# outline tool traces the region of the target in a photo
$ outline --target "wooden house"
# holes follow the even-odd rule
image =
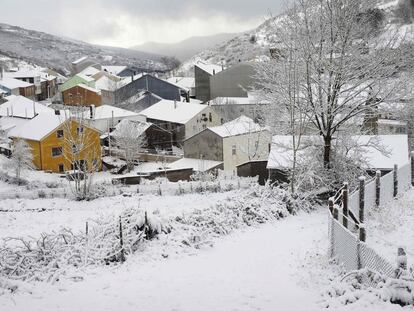
[[[62,100],[65,105],[72,105],[93,106],[97,106],[95,107],[101,106],[102,102],[101,93],[99,90],[90,87],[84,84],[79,84],[67,89],[62,92]]]

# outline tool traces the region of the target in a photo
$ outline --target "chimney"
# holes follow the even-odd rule
[[[177,103],[175,99],[174,102],[174,109],[177,109]]]
[[[9,114],[9,108],[7,108],[7,117],[11,116]]]
[[[35,117],[36,115],[35,102],[33,100],[33,113]]]
[[[131,82],[135,81],[134,80],[134,75],[131,75]]]

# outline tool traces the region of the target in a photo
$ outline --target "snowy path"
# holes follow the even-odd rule
[[[196,256],[184,256],[178,259],[169,259],[138,264],[138,258],[130,258],[122,267],[114,269],[102,268],[95,270],[95,275],[89,274],[84,281],[76,283],[68,281],[59,285],[38,287],[32,295],[20,294],[10,297],[0,297],[0,307],[1,311],[12,310],[86,310],[90,311],[99,310],[209,310],[321,310],[318,306],[320,287],[313,284],[308,257],[319,258],[326,253],[326,213],[322,210],[309,215],[299,215],[275,223],[235,233],[217,242],[213,248],[200,251]]]

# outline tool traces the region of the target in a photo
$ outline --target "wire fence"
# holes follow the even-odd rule
[[[342,189],[340,198],[336,195],[330,199],[329,210],[329,251],[331,258],[335,259],[347,272],[364,268],[367,268],[388,277],[395,277],[397,267],[391,263],[366,243],[366,232],[364,224],[366,212],[370,212],[373,208],[382,206],[393,200],[397,194],[407,191],[411,186],[411,164],[407,164],[399,168],[397,167],[392,171],[382,176],[378,172],[375,178],[366,182],[364,179],[360,180],[360,188],[354,191],[348,196],[346,192],[348,191],[347,186]]]

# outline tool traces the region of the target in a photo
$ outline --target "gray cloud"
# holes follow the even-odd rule
[[[259,0],[251,1],[229,0],[89,0],[74,0],[70,1],[56,0],[38,0],[34,1],[20,0],[2,0],[0,14],[0,21],[11,24],[30,28],[94,43],[127,47],[147,41],[176,42],[192,36],[207,35],[224,32],[242,32],[257,26],[271,13],[275,14],[279,13],[286,0]]]

